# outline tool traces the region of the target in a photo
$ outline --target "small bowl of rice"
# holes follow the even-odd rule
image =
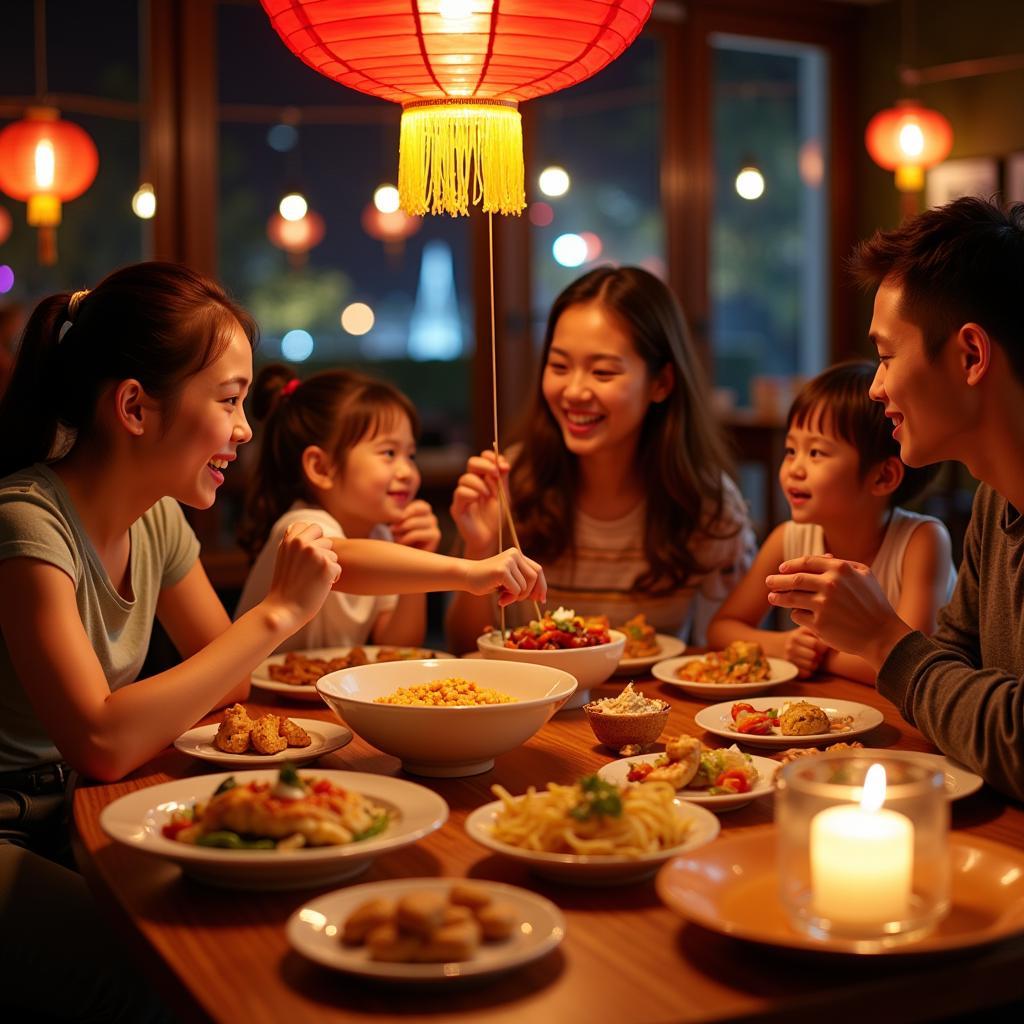
[[[616,750],[626,747],[637,747],[635,754],[656,743],[667,724],[671,706],[664,700],[647,698],[629,683],[615,698],[606,698],[588,703],[583,708],[593,732],[600,742]]]
[[[326,674],[315,685],[322,699],[352,731],[377,748],[400,759],[406,772],[433,777],[456,777],[482,773],[493,767],[495,757],[525,743],[572,696],[578,683],[570,673],[551,667],[477,659],[464,661],[431,659],[358,666]]]

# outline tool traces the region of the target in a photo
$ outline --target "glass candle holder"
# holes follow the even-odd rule
[[[841,939],[856,951],[869,952],[916,940],[928,934],[950,909],[949,805],[942,772],[905,752],[840,752],[799,759],[783,767],[779,774],[775,802],[780,897],[793,927],[820,940]]]

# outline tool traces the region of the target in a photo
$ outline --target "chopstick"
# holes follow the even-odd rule
[[[511,512],[510,503],[504,484],[501,478],[499,468],[498,481],[498,496],[503,515],[507,523],[514,546],[520,554],[525,556],[521,546]],[[533,601],[534,606],[538,620],[542,619],[543,615],[541,607],[537,601]],[[497,441],[494,442],[494,449],[496,460],[496,466],[500,466],[500,456]]]

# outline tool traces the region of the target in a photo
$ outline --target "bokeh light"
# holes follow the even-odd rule
[[[540,173],[538,180],[538,186],[543,194],[550,197],[559,197],[566,194],[570,186],[570,178],[568,174],[561,166],[549,166]]]
[[[528,216],[532,224],[538,227],[545,227],[550,225],[554,218],[554,211],[550,204],[542,201],[537,201],[529,204],[528,211]]]
[[[740,171],[735,180],[735,188],[740,197],[747,200],[755,200],[761,197],[765,190],[765,180],[760,170],[752,166],[747,166]]]
[[[361,302],[355,302],[345,307],[341,314],[340,321],[342,328],[350,334],[357,336],[366,335],[372,328],[375,321],[375,316],[371,306]]]
[[[385,184],[378,187],[373,194],[373,203],[378,210],[383,213],[393,213],[399,209],[400,199],[398,189],[392,185]]]
[[[285,220],[292,221],[296,221],[300,220],[305,216],[308,209],[308,202],[301,193],[293,192],[287,194],[280,200],[278,209],[280,214]]]
[[[133,196],[131,204],[133,212],[141,219],[151,219],[156,213],[156,198],[152,183],[143,183]]]
[[[267,144],[277,152],[287,152],[293,149],[298,141],[298,130],[292,125],[280,123],[269,128],[267,135]]]
[[[585,231],[580,233],[580,237],[584,240],[586,247],[586,262],[593,262],[599,257],[603,249],[603,243],[599,236],[592,232]]]
[[[0,267],[0,294],[8,293],[13,288],[15,277],[13,269],[9,265],[3,264]]]
[[[281,343],[281,352],[283,357],[293,362],[301,362],[309,358],[314,348],[314,339],[310,333],[300,329],[294,329],[287,332],[283,337]]]
[[[569,268],[580,267],[587,260],[587,243],[580,235],[572,233],[566,233],[557,237],[552,244],[552,253],[555,260],[559,265]]]

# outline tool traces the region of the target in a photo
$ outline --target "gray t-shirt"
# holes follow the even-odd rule
[[[37,559],[60,568],[73,580],[80,618],[112,691],[136,680],[147,652],[161,589],[181,581],[198,558],[199,544],[176,501],[163,497],[130,526],[130,574],[132,599],[126,599],[117,592],[82,526],[69,495],[58,476],[45,465],[38,464],[0,480],[0,561],[20,557]],[[31,767],[61,759],[59,753],[36,716],[14,671],[5,641],[0,636],[0,771]]]

